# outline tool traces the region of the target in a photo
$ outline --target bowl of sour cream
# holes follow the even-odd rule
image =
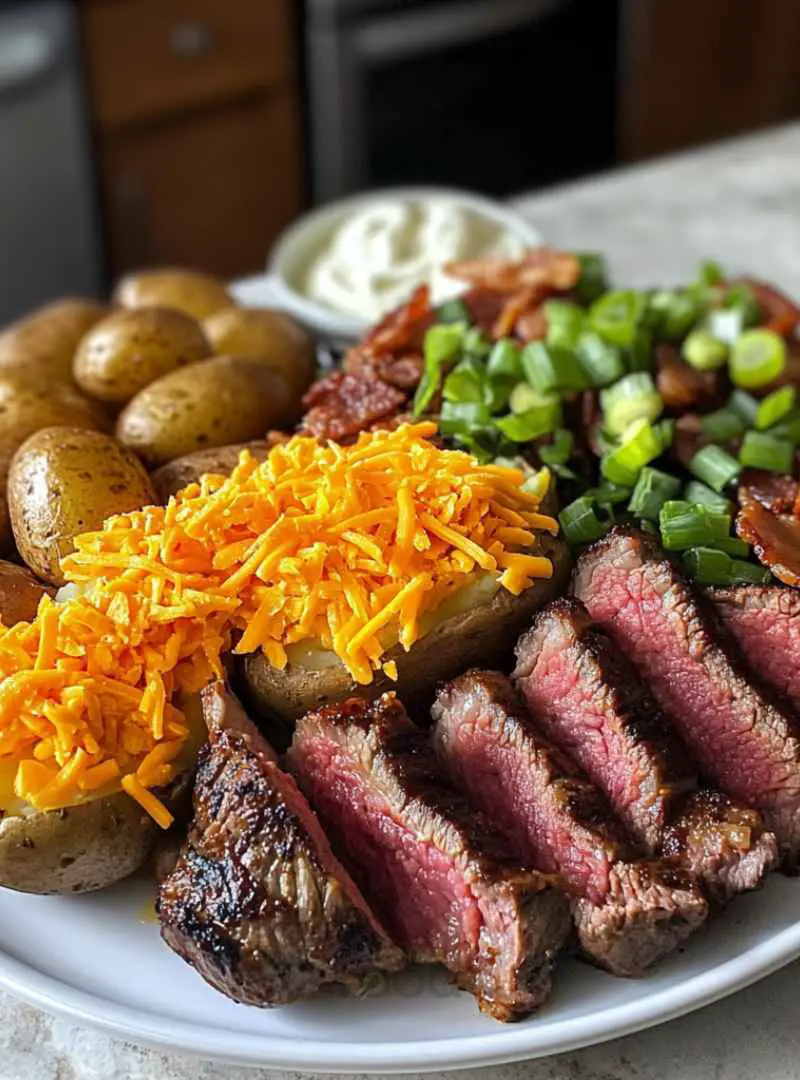
[[[330,203],[300,218],[281,235],[272,252],[269,266],[276,301],[320,338],[332,344],[345,345],[357,339],[390,310],[405,302],[414,289],[425,282],[430,286],[434,305],[441,303],[464,290],[464,283],[448,276],[443,268],[449,261],[490,258],[518,258],[527,249],[543,243],[539,233],[532,224],[504,204],[476,194],[443,188],[411,187],[379,190]]]

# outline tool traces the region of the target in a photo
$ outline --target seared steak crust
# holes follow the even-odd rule
[[[532,1012],[549,994],[552,963],[569,930],[567,903],[546,877],[523,869],[505,856],[503,842],[441,778],[426,735],[413,725],[393,694],[387,694],[372,704],[356,698],[306,715],[298,724],[287,759],[315,808],[322,814],[340,851],[360,884],[386,918],[394,935],[415,961],[443,963],[453,974],[458,985],[474,993],[482,1010],[501,1020],[513,1020]]]
[[[557,874],[572,897],[573,916],[581,945],[592,960],[619,975],[635,975],[672,949],[702,923],[707,915],[707,903],[689,875],[657,861],[643,862],[630,861],[631,852],[614,817],[602,797],[538,731],[522,707],[507,679],[498,673],[472,671],[443,687],[434,706],[434,743],[454,782],[501,827],[520,860]]]
[[[356,993],[368,986],[378,971],[398,970],[404,958],[375,919],[352,880],[333,854],[321,828],[293,779],[280,770],[270,749],[235,702],[218,685],[203,692],[205,712],[211,724],[210,744],[200,752],[194,797],[195,816],[176,866],[160,886],[157,906],[164,940],[213,986],[237,1002],[258,1006],[280,1005],[311,993],[327,982],[340,982]]]
[[[665,827],[685,793],[696,788],[696,770],[679,738],[656,705],[636,671],[605,634],[594,625],[585,607],[575,599],[560,599],[538,613],[532,628],[517,642],[517,667],[512,677],[532,713],[537,726],[577,763],[603,792],[633,838],[651,856],[660,850]]]
[[[794,715],[750,682],[738,667],[735,651],[715,637],[715,619],[652,538],[633,530],[616,528],[581,555],[574,579],[574,590],[594,618],[620,646],[648,682],[656,700],[680,732],[707,777],[728,794],[762,810],[792,864],[800,849],[800,740]]]
[[[754,674],[785,697],[796,711],[800,712],[800,592],[780,586],[745,586],[709,589],[708,594],[722,623],[733,636]]]

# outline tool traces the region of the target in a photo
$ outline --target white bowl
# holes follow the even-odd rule
[[[391,201],[423,201],[433,198],[450,198],[469,210],[499,224],[526,246],[534,247],[542,243],[541,235],[530,222],[502,203],[480,195],[455,189],[419,186],[382,189],[329,203],[304,215],[282,233],[272,251],[269,264],[271,289],[274,293],[276,304],[285,309],[320,339],[331,344],[349,344],[361,337],[370,325],[370,320],[339,312],[305,295],[301,288],[301,281],[315,256],[325,248],[337,228],[346,217],[372,203]]]

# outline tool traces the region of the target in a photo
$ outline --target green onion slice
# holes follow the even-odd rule
[[[589,320],[592,327],[604,340],[621,347],[629,347],[633,345],[639,324],[645,312],[646,300],[644,294],[631,290],[616,290],[607,293],[595,300],[589,311]]]
[[[460,323],[466,325],[471,324],[471,314],[467,305],[461,299],[455,298],[441,304],[435,311],[437,324],[455,324]]]
[[[792,472],[795,449],[793,444],[776,437],[770,433],[755,431],[748,431],[744,437],[739,455],[742,466],[766,470],[772,472],[784,474]]]
[[[590,304],[608,290],[608,278],[606,265],[603,256],[597,253],[580,253],[576,255],[581,268],[581,276],[575,288],[584,304]]]
[[[702,430],[713,442],[723,444],[728,443],[740,437],[745,432],[745,424],[738,412],[730,407],[726,407],[704,415],[701,420]]]
[[[554,433],[552,444],[539,447],[539,456],[543,464],[550,466],[565,466],[573,454],[574,438],[573,433],[569,429],[561,428]]]
[[[613,436],[621,436],[636,420],[645,420],[652,424],[657,420],[664,408],[664,404],[651,375],[643,371],[626,375],[612,386],[602,391],[600,397],[604,420],[604,428]]]
[[[487,372],[490,377],[505,376],[512,377],[518,381],[524,379],[524,374],[521,359],[521,349],[518,343],[512,339],[504,338],[496,342],[489,355],[486,367]]]
[[[560,402],[556,399],[551,402],[535,406],[523,412],[506,416],[495,420],[495,426],[506,438],[516,443],[524,443],[553,432],[562,424],[562,412]]]
[[[740,389],[735,389],[731,395],[727,407],[737,413],[741,418],[745,426],[749,427],[754,425],[758,413],[759,403],[753,396]]]
[[[423,344],[423,352],[425,363],[423,374],[415,394],[413,409],[414,416],[419,417],[427,409],[441,385],[444,365],[455,358],[461,350],[467,325],[462,322],[449,324],[436,324],[427,330]]]
[[[788,415],[794,409],[796,398],[796,390],[794,386],[784,386],[767,395],[759,404],[755,419],[755,426],[757,430],[762,431],[769,429]]]
[[[616,484],[632,487],[636,482],[643,467],[663,453],[663,443],[659,433],[645,418],[636,421],[627,429],[620,444],[603,457],[601,464],[601,472],[604,477]]]
[[[547,335],[546,340],[549,345],[555,345],[574,350],[586,324],[586,314],[584,310],[575,304],[565,301],[553,300],[545,303],[544,308],[547,325]]]
[[[764,328],[745,330],[732,344],[730,356],[730,376],[736,386],[746,389],[758,388],[771,382],[784,371],[787,361],[787,348],[785,340],[774,331]]]
[[[741,470],[741,464],[734,458],[719,446],[711,445],[702,448],[695,454],[689,465],[689,471],[697,478],[717,492],[721,492],[726,486],[737,478]]]
[[[664,472],[651,467],[645,466],[640,473],[628,505],[629,511],[638,517],[658,521],[661,508],[665,503],[676,498],[680,490],[680,480]]]
[[[725,513],[732,514],[733,510],[733,505],[732,501],[714,491],[709,487],[697,480],[691,480],[685,486],[683,492],[683,501],[703,506]]]
[[[614,382],[625,374],[625,366],[621,351],[616,347],[603,340],[600,335],[592,331],[586,331],[581,335],[577,345],[577,355],[591,385],[598,388],[606,386]]]
[[[660,509],[659,522],[663,546],[669,551],[682,551],[698,545],[712,545],[716,540],[729,538],[732,519],[729,514],[719,512],[708,507],[695,505],[679,500],[665,502]]]
[[[689,333],[682,346],[682,357],[693,367],[703,372],[718,370],[724,366],[728,357],[728,348],[726,344],[713,336],[708,330],[696,329]]]
[[[568,349],[558,346],[551,346],[539,341],[528,343],[523,350],[521,358],[525,376],[533,388],[542,393],[554,391],[565,392],[576,392],[587,388],[589,384],[585,373],[576,355]]]
[[[700,546],[689,550],[683,555],[683,563],[688,575],[700,585],[711,586],[720,586],[743,583],[766,584],[771,580],[770,570],[731,557],[721,550]]]
[[[601,538],[606,532],[608,528],[608,523],[600,519],[597,514],[594,502],[586,496],[582,496],[564,508],[559,515],[559,520],[564,537],[570,544],[577,545],[589,543]]]

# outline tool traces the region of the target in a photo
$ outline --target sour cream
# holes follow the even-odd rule
[[[492,257],[517,258],[524,252],[526,245],[501,224],[445,196],[420,200],[376,200],[349,215],[337,228],[308,268],[304,289],[308,297],[339,312],[374,321],[405,301],[413,289],[423,283],[431,285],[433,303],[440,303],[464,290],[464,284],[443,273],[442,266],[449,261]]]

